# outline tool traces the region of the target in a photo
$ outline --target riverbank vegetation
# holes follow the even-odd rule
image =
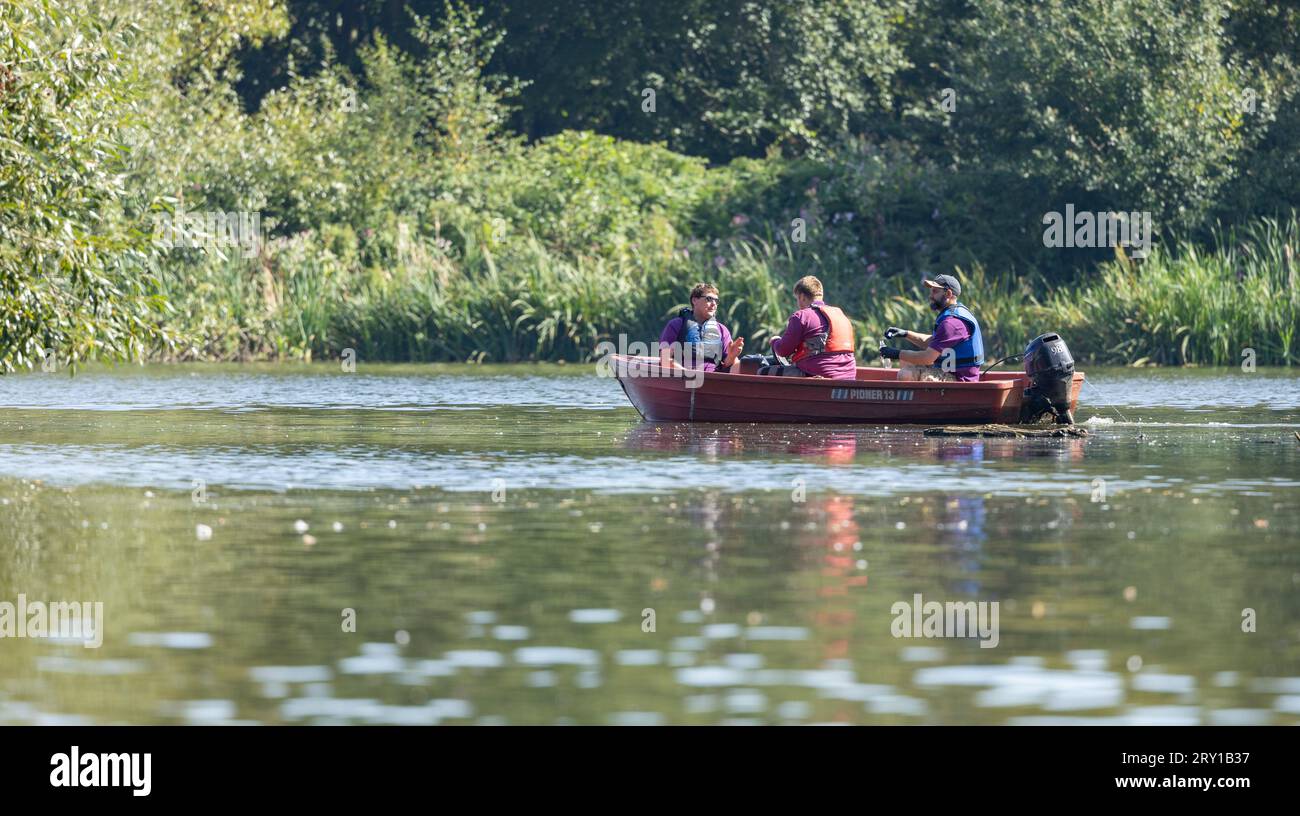
[[[1299,11],[1243,0],[971,0],[779,0],[775,2],[572,2],[554,8],[363,0],[340,12],[333,3],[271,0],[0,0],[0,367],[96,359],[323,359],[352,348],[361,360],[588,360],[605,338],[651,340],[697,279],[717,282],[731,329],[759,343],[785,323],[795,278],[814,273],[857,322],[864,358],[885,326],[928,324],[919,278],[955,270],[1000,357],[1044,330],[1062,331],[1078,358],[1111,364],[1238,364],[1248,348],[1259,365],[1300,363],[1300,216]],[[1155,229],[1151,252],[1045,247],[1042,218],[1071,206],[1080,211],[1150,212]],[[189,245],[167,246],[157,226],[212,212],[258,215],[255,251],[194,225]]]

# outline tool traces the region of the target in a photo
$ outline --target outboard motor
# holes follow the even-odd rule
[[[1021,423],[1034,423],[1047,414],[1051,414],[1057,424],[1073,424],[1073,417],[1070,411],[1070,401],[1075,365],[1072,357],[1065,343],[1058,334],[1049,333],[1038,336],[1027,345],[1023,358],[1025,372],[1029,376],[1031,384],[1024,394],[1020,416]]]

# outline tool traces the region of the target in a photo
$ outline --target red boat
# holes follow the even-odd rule
[[[749,373],[709,372],[662,366],[658,358],[611,355],[611,371],[643,418],[656,421],[719,422],[930,424],[1019,424],[1024,392],[1031,382],[1024,372],[986,372],[979,382],[898,382],[896,369],[858,366],[856,380],[823,379],[765,376]],[[1085,375],[1075,371],[1070,387],[1070,412],[1074,412]]]

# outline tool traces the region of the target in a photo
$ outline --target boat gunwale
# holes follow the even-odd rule
[[[757,384],[828,388],[867,387],[877,384],[884,384],[923,390],[948,389],[956,388],[965,391],[1001,391],[1028,387],[1028,377],[1022,373],[1012,372],[997,372],[1000,378],[974,382],[958,381],[903,381],[882,378],[852,379],[782,377],[714,371],[716,372],[699,372],[705,382],[729,382],[734,381]],[[616,364],[621,361],[634,362],[657,371],[679,371],[684,369],[676,368],[664,369],[656,357],[620,355],[615,354],[610,357]],[[644,379],[686,381],[687,377],[671,374],[666,375],[620,376],[615,364],[614,377],[620,381]],[[898,370],[859,366],[859,371],[894,371]],[[1075,382],[1085,377],[1083,372],[1075,372]]]

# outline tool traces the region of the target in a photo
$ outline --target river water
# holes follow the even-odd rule
[[[7,603],[102,602],[102,645],[92,649],[71,638],[0,637],[0,723],[1045,723],[1300,723],[1300,373],[1283,371],[1092,369],[1078,411],[1091,436],[1072,440],[927,439],[915,428],[663,424],[642,422],[615,383],[576,366],[376,366],[214,366],[199,365],[0,377],[0,633]],[[997,605],[997,627],[958,638],[901,626],[932,603]]]

